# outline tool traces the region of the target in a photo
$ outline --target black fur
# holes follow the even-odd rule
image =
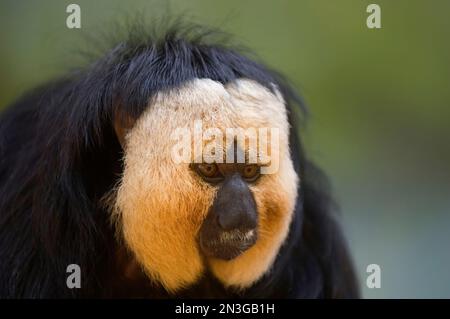
[[[122,150],[113,129],[113,121],[117,115],[136,119],[143,112],[150,98],[158,91],[172,89],[193,78],[209,78],[225,84],[239,78],[250,78],[272,89],[271,83],[277,83],[290,107],[290,123],[296,128],[295,115],[302,102],[281,76],[234,50],[218,44],[205,41],[208,35],[190,27],[188,33],[172,30],[159,37],[132,32],[128,40],[118,44],[104,56],[84,69],[74,72],[65,78],[46,85],[26,95],[0,115],[0,297],[58,297],[172,297],[159,286],[149,283],[143,275],[141,279],[132,281],[125,279],[115,256],[122,246],[114,239],[114,230],[109,221],[109,214],[101,200],[117,182],[122,171]],[[272,270],[250,288],[240,292],[225,289],[210,274],[205,274],[202,280],[193,286],[178,293],[175,297],[230,297],[321,298],[358,296],[357,284],[345,243],[330,211],[327,192],[317,180],[320,175],[306,159],[296,131],[292,128],[290,137],[292,154],[297,172],[301,177],[300,193],[288,239],[283,245]],[[66,266],[73,263],[80,265],[82,270],[82,289],[68,289],[66,285]]]

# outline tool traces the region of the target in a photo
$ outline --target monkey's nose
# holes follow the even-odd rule
[[[254,230],[257,226],[257,218],[255,212],[245,211],[235,211],[237,210],[229,212],[221,212],[218,216],[217,221],[219,225],[222,230],[227,231],[239,230],[243,232]]]
[[[225,179],[219,190],[199,231],[199,239],[200,247],[205,255],[226,260],[233,259],[251,247],[256,243],[257,237],[258,214],[255,200],[246,182],[242,180],[238,174]]]

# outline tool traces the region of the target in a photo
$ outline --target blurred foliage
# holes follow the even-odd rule
[[[325,0],[287,1],[236,0],[220,1],[203,0],[151,1],[17,1],[7,0],[0,3],[0,108],[12,102],[17,96],[33,86],[62,74],[79,63],[77,52],[86,48],[84,36],[107,30],[125,18],[139,12],[149,19],[170,12],[175,14],[184,13],[195,21],[224,29],[258,54],[268,65],[285,73],[300,90],[308,104],[311,114],[307,127],[301,131],[310,156],[322,166],[330,177],[342,212],[342,224],[347,231],[365,297],[450,297],[450,253],[448,248],[450,220],[450,151],[449,147],[450,125],[450,18],[450,0],[421,1],[409,0],[376,1],[382,8],[382,29],[372,31],[366,27],[366,6],[374,1],[354,0],[332,1]],[[65,25],[67,4],[75,2],[81,6],[82,30],[68,30]],[[365,289],[366,266],[371,263],[378,263],[382,270],[382,289]]]

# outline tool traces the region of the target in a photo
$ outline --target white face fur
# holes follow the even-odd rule
[[[197,281],[207,268],[226,286],[246,288],[268,272],[287,234],[296,200],[298,178],[293,168],[288,142],[289,126],[284,102],[280,94],[274,94],[260,84],[247,79],[241,79],[226,85],[207,79],[195,79],[176,89],[158,94],[149,104],[148,108],[125,137],[125,166],[122,180],[118,188],[115,206],[115,217],[121,226],[119,230],[127,246],[150,278],[160,283],[168,290],[173,292]],[[197,234],[214,199],[217,187],[204,182],[194,174],[187,163],[176,164],[171,156],[174,142],[170,135],[178,128],[187,127],[192,131],[195,120],[201,120],[204,127],[214,127],[223,130],[227,128],[251,128],[267,127],[279,129],[279,146],[273,156],[278,156],[279,168],[276,173],[261,176],[259,181],[250,187],[256,203],[258,214],[258,238],[255,245],[232,260],[208,258],[202,255],[197,242]]]

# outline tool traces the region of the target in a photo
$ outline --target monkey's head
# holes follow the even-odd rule
[[[289,125],[285,103],[277,88],[273,86],[273,91],[253,80],[241,78],[225,84],[206,78],[197,78],[186,82],[176,88],[157,93],[150,101],[147,108],[129,130],[118,129],[125,152],[123,177],[117,191],[116,212],[125,242],[150,277],[164,285],[168,290],[173,291],[193,283],[208,269],[225,285],[241,288],[248,287],[269,270],[287,234],[297,196],[297,178],[289,152]],[[267,149],[268,161],[262,162],[263,147]]]
[[[239,289],[249,287],[269,271],[288,232],[297,198],[298,177],[291,158],[289,141],[290,135],[289,111],[286,100],[288,91],[278,76],[236,51],[217,44],[206,44],[201,37],[190,37],[178,32],[169,32],[158,39],[149,40],[137,47],[130,43],[122,43],[96,66],[101,73],[115,75],[106,89],[114,106],[113,129],[123,149],[123,170],[115,188],[113,199],[113,216],[118,234],[150,279],[163,285],[168,291],[175,292],[200,280],[205,273],[210,273],[225,285]]]
[[[166,32],[161,36],[132,39],[121,43],[73,79],[67,93],[63,90],[61,97],[69,115],[67,131],[60,134],[76,138],[76,145],[68,145],[58,156],[71,161],[72,168],[62,167],[63,172],[80,172],[84,177],[89,199],[107,198],[117,237],[151,281],[161,284],[169,292],[177,292],[201,280],[204,275],[213,276],[225,286],[240,289],[248,288],[270,270],[288,233],[297,199],[298,174],[290,150],[293,137],[291,106],[295,96],[279,75],[235,50],[216,43],[212,44],[200,34],[188,35],[178,30]],[[115,148],[120,146],[117,156],[122,166],[111,175],[110,157],[112,141]],[[91,173],[79,167],[96,167]],[[101,185],[107,190],[101,195]]]

